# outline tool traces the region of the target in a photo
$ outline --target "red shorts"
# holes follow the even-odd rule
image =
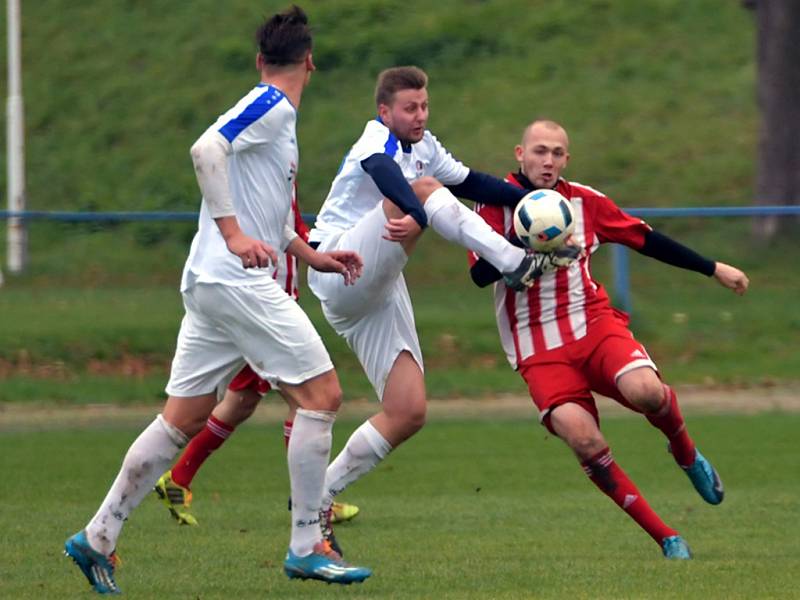
[[[540,421],[552,432],[549,415],[552,410],[559,405],[570,402],[579,404],[594,416],[599,424],[599,417],[592,391],[614,399],[625,406],[635,410],[622,396],[615,384],[619,376],[638,367],[647,366],[657,370],[642,344],[637,342],[620,315],[603,316],[589,324],[587,335],[580,339],[558,348],[534,355],[524,360],[519,367],[519,371],[528,386],[530,394],[540,413]]]
[[[245,365],[235,376],[228,385],[228,389],[232,391],[240,391],[251,390],[263,395],[270,391],[271,387],[269,383],[261,378],[251,369],[249,365]]]

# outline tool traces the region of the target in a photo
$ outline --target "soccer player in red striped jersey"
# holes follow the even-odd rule
[[[197,520],[190,511],[192,500],[191,484],[196,474],[208,457],[222,445],[238,426],[252,415],[262,397],[272,389],[269,383],[258,375],[246,364],[233,378],[228,385],[223,398],[211,413],[205,426],[189,443],[170,471],[166,471],[156,484],[155,491],[168,508],[171,514],[180,524],[197,525]],[[297,300],[299,296],[298,279],[298,258],[288,253],[283,253],[274,267],[272,277],[288,295]],[[309,228],[303,220],[298,204],[296,182],[293,188],[291,211],[287,223],[304,241],[308,242]],[[347,521],[355,517],[359,511],[357,506],[337,501],[332,508],[332,519],[334,523]],[[283,396],[289,409],[283,430],[284,442],[288,449],[295,414],[298,407],[290,398]]]
[[[671,453],[703,499],[713,505],[723,501],[723,484],[708,460],[697,450],[683,420],[674,390],[662,381],[655,364],[628,328],[628,315],[612,307],[603,286],[593,278],[590,268],[591,256],[603,243],[621,243],[657,260],[714,277],[720,284],[740,295],[748,289],[748,279],[742,271],[726,264],[709,260],[653,229],[643,221],[624,212],[609,198],[593,188],[560,177],[570,158],[568,136],[561,124],[548,120],[536,120],[527,127],[515,152],[520,169],[507,175],[508,182],[526,189],[553,188],[571,201],[575,211],[575,229],[570,241],[584,252],[579,260],[568,267],[544,274],[529,290],[518,292],[506,287],[496,270],[473,253],[470,257],[472,279],[481,287],[494,282],[496,316],[502,344],[512,366],[526,382],[543,424],[573,450],[589,478],[652,537],[667,558],[687,559],[692,556],[684,539],[656,514],[624,471],[617,465],[599,427],[599,416],[592,392],[600,393],[641,414],[667,437]],[[514,239],[512,208],[479,204],[475,209],[496,231]]]

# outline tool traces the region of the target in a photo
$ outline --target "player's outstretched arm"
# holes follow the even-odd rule
[[[744,272],[732,266],[717,261],[713,276],[721,285],[733,291],[739,295],[743,295],[747,290],[749,286],[749,279]]]
[[[352,285],[361,275],[363,268],[363,261],[360,255],[353,251],[345,250],[318,252],[297,235],[285,250],[304,262],[314,269],[321,272],[331,272],[340,273],[343,277],[346,285]]]

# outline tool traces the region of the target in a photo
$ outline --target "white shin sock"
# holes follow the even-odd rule
[[[323,508],[328,508],[335,497],[349,485],[370,471],[388,455],[393,448],[370,422],[366,421],[353,433],[340,453],[328,467],[325,478],[325,492],[322,503]]]
[[[287,452],[287,457],[291,487],[292,524],[290,548],[296,556],[305,556],[311,553],[315,544],[321,541],[321,530],[319,524],[319,515],[327,465],[329,460],[332,440],[332,429],[336,413],[298,409],[295,417]]]
[[[423,204],[430,226],[445,239],[456,243],[478,254],[502,272],[512,272],[519,266],[525,255],[525,250],[512,245],[476,213],[460,202],[445,186],[435,190]]]
[[[133,510],[152,489],[157,480],[171,465],[178,452],[188,442],[187,438],[182,432],[165,421],[160,413],[153,422],[140,434],[127,451],[120,470],[99,509],[86,528],[88,541],[94,549],[107,556],[113,553],[124,522]]]

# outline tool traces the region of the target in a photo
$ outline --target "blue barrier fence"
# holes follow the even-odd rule
[[[24,211],[18,212],[0,211],[0,219],[44,220],[62,222],[131,222],[154,221],[195,221],[198,216],[196,212],[78,212],[56,211]],[[637,208],[625,209],[631,214],[642,218],[663,217],[671,218],[680,217],[751,217],[800,215],[800,206],[780,205],[767,206],[704,207],[688,208]],[[613,243],[612,248],[613,282],[615,302],[624,310],[630,313],[633,309],[630,291],[630,273],[628,249],[624,246]],[[302,218],[311,225],[317,216],[312,213],[303,213]]]

